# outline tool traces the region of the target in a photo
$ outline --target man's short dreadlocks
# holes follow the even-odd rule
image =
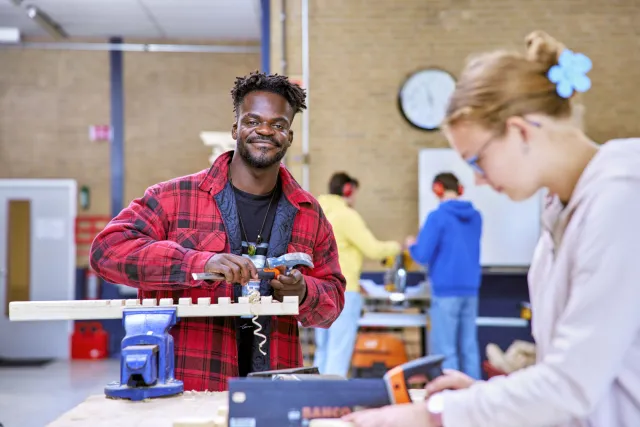
[[[231,91],[231,95],[233,100],[234,110],[237,114],[239,106],[247,94],[254,91],[265,91],[275,93],[284,97],[291,106],[295,114],[306,108],[305,100],[306,96],[305,90],[298,85],[290,81],[287,77],[276,74],[272,75],[266,75],[265,73],[256,71],[244,77],[237,77],[234,87]]]

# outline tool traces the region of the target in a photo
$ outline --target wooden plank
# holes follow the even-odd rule
[[[150,310],[156,309],[159,305],[155,299],[146,299],[142,301],[135,299],[127,300],[84,300],[62,301],[14,301],[9,304],[9,317],[11,321],[73,320],[110,319],[117,319],[122,317],[123,310],[131,308]],[[282,303],[263,296],[260,302],[252,304],[248,302],[248,298],[242,297],[238,303],[231,302],[230,298],[218,298],[218,304],[211,304],[211,298],[198,298],[197,304],[193,304],[190,298],[180,298],[179,304],[171,304],[165,299],[161,299],[159,307],[177,307],[177,317],[216,317],[257,315],[262,316],[299,315],[298,297],[292,296],[285,296]]]
[[[166,427],[173,427],[177,425],[188,425],[188,421],[196,426],[208,425],[218,427],[226,426],[226,416],[228,405],[227,392],[186,392],[182,395],[136,402],[125,400],[116,400],[107,398],[103,395],[94,395],[87,398],[84,402],[67,412],[51,423],[47,427]],[[201,424],[193,424],[197,421]]]

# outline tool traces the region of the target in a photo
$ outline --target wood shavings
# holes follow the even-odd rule
[[[222,405],[217,408],[216,414],[209,417],[186,417],[175,420],[172,427],[227,427],[228,408]],[[205,399],[218,393],[206,390],[200,392],[193,390],[189,391],[185,391],[183,396],[184,400],[192,401],[200,399]]]
[[[183,418],[185,419],[180,419],[173,422],[173,427],[218,427],[215,420],[211,419],[187,418]]]
[[[422,402],[426,400],[426,389],[422,388],[423,389],[410,389],[408,390],[411,400],[415,403]]]
[[[355,427],[351,422],[344,421],[340,419],[314,419],[309,422],[309,427]]]
[[[259,291],[255,288],[249,295],[249,301],[251,305],[251,312],[254,316],[252,319],[252,323],[257,327],[254,331],[254,335],[262,338],[258,348],[262,355],[266,356],[266,352],[262,348],[267,341],[267,337],[259,331],[263,330],[262,329],[262,325],[257,321],[258,317],[253,308],[261,301],[261,297]]]

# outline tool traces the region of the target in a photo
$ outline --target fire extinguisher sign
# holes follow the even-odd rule
[[[109,141],[111,140],[111,126],[107,125],[93,125],[89,127],[89,137],[92,142]]]

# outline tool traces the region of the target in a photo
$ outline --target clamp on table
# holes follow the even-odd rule
[[[174,344],[173,339],[168,330],[177,323],[177,312],[176,307],[159,307],[155,309],[123,309],[123,324],[126,334],[121,343],[120,381],[107,384],[105,388],[106,397],[128,399],[136,401],[157,397],[175,395],[183,392],[183,382],[174,378]]]

